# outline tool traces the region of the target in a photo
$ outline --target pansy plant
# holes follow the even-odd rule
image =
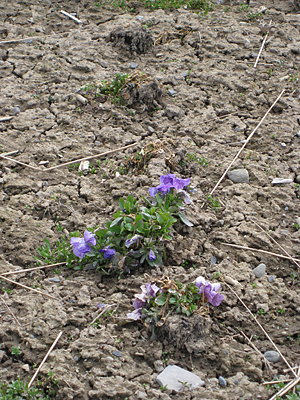
[[[210,305],[218,307],[224,299],[224,296],[218,292],[221,286],[219,283],[212,284],[208,282],[202,277],[198,277],[195,282],[184,285],[182,283],[174,281],[165,276],[160,280],[155,280],[150,283],[141,286],[142,293],[135,295],[135,299],[133,302],[134,311],[127,314],[127,319],[137,320],[141,320],[154,332],[155,328],[163,325],[167,316],[174,312],[184,314],[188,317],[197,310],[206,308]]]
[[[117,269],[128,270],[145,262],[151,266],[161,266],[165,257],[164,243],[172,240],[172,227],[179,219],[188,226],[194,226],[182,213],[185,204],[190,204],[191,200],[186,189],[190,183],[190,179],[181,179],[172,174],[168,174],[160,177],[160,185],[149,189],[150,198],[143,197],[144,204],[140,205],[137,200],[131,194],[125,199],[119,198],[119,209],[113,216],[113,220],[107,222],[104,229],[96,229],[90,228],[86,230],[83,237],[70,237],[70,243],[74,254],[82,264],[92,263],[94,267],[100,267],[103,271],[111,272]]]

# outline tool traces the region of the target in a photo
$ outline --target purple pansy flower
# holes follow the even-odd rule
[[[151,262],[155,260],[156,258],[154,251],[151,249],[150,249],[148,257]]]
[[[159,192],[163,193],[164,194],[168,193],[171,188],[176,188],[174,189],[180,190],[189,185],[190,183],[190,179],[184,179],[178,178],[173,174],[168,174],[165,176],[161,175],[160,180],[161,184],[156,187],[153,187],[149,188],[149,192],[151,197],[153,197]]]
[[[112,246],[108,246],[103,249],[100,249],[99,252],[103,252],[104,257],[105,259],[110,258],[117,252],[115,251],[117,250],[109,248]]]
[[[88,245],[92,245],[95,246],[96,244],[95,234],[92,233],[86,230],[84,233],[84,238],[72,237],[71,236],[70,243],[72,246],[73,244],[73,252],[76,256],[81,258],[82,259],[85,255],[91,251],[91,247]]]
[[[133,244],[140,241],[143,237],[144,236],[138,235],[134,235],[133,237],[125,241],[125,246],[128,248]]]
[[[127,314],[127,318],[135,320],[141,319],[140,318],[142,314],[142,309],[145,305],[150,297],[156,297],[158,293],[162,291],[156,284],[151,284],[150,282],[146,285],[141,285],[142,293],[138,294],[135,295],[135,299],[133,302],[133,307],[136,309],[132,312]]]
[[[206,281],[205,281],[204,277],[199,276],[196,280],[196,286],[200,289],[198,294],[202,294],[204,289],[204,294],[208,301],[214,306],[219,306],[224,299],[224,295],[217,293],[221,286],[219,283],[212,284]]]

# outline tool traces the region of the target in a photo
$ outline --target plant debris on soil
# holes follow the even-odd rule
[[[279,387],[262,383],[275,381],[284,382],[298,374],[288,368],[299,365],[300,321],[300,271],[293,260],[276,257],[266,252],[288,256],[270,238],[274,239],[291,257],[300,258],[300,102],[299,79],[300,57],[300,6],[296,0],[234,1],[144,2],[75,0],[0,1],[0,151],[10,159],[0,158],[0,399],[12,399],[31,394],[34,398],[123,400],[146,399],[216,400],[271,399]],[[184,211],[190,226],[178,222],[172,232],[172,239],[165,243],[166,261],[156,268],[141,264],[130,274],[107,276],[91,266],[85,268],[71,255],[67,266],[61,243],[68,243],[72,231],[82,235],[87,228],[104,226],[118,209],[120,197],[147,198],[149,187],[157,186],[160,176],[169,174],[191,180],[192,202]],[[165,312],[163,323],[153,335],[147,324],[125,318],[132,310],[132,302],[150,276],[155,283],[167,276],[170,281],[188,285],[200,276],[213,283],[220,283],[224,299],[218,307],[209,306],[204,314],[195,311],[190,316]],[[183,381],[179,393],[157,382],[157,375],[173,364],[195,374],[205,385],[193,388]],[[284,92],[212,195],[211,191],[244,143],[284,88]],[[80,164],[60,165],[135,143],[134,147]],[[35,267],[44,250],[49,265],[54,257],[60,265],[7,275],[6,273]],[[62,336],[48,357],[30,391],[27,385],[61,330]],[[277,346],[277,351],[241,302],[245,304]],[[77,18],[79,22],[63,14],[61,10]],[[25,164],[42,170],[28,169]],[[47,172],[53,166],[61,167]]]

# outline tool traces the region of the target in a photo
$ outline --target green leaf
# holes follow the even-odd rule
[[[112,232],[117,234],[118,235],[119,235],[121,231],[121,227],[119,226],[113,226],[112,228],[111,226],[109,230]]]
[[[131,204],[128,202],[127,201],[124,205],[125,210],[129,213],[131,212]]]
[[[182,222],[186,225],[191,227],[195,225],[187,219],[183,214],[179,212],[178,215]]]
[[[141,215],[143,216],[143,220],[144,218],[147,222],[148,221],[151,219],[151,215],[148,214],[144,212],[141,213]]]
[[[134,225],[130,223],[126,223],[125,226],[125,228],[129,231],[134,231]]]
[[[166,295],[164,294],[160,296],[155,299],[155,303],[159,306],[163,306],[166,302]]]
[[[124,208],[124,206],[125,202],[123,198],[121,198],[123,197],[119,198],[119,207],[122,211]]]
[[[100,229],[102,230],[97,230],[95,233],[97,237],[102,238],[104,237],[108,230],[106,229]]]
[[[177,302],[177,298],[175,297],[170,297],[169,302],[171,304],[175,304]]]
[[[172,239],[172,237],[168,234],[165,233],[164,236],[166,239],[171,241]]]
[[[130,203],[131,206],[134,202],[134,199],[131,193],[130,196],[129,194],[126,200],[126,201]]]
[[[135,222],[142,221],[143,219],[142,215],[138,214],[137,216],[136,214]]]
[[[110,228],[119,224],[119,222],[123,220],[123,217],[119,217],[117,218],[110,224]]]

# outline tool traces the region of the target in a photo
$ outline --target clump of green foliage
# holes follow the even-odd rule
[[[152,9],[150,10],[159,9],[177,9],[183,6],[185,6],[189,9],[194,10],[199,10],[203,11],[206,15],[209,11],[213,11],[213,5],[209,2],[211,1],[203,0],[188,0],[190,1],[182,0],[145,0],[145,5],[146,7]]]
[[[25,399],[32,400],[49,400],[55,398],[55,392],[49,394],[45,394],[44,388],[37,388],[36,386],[28,388],[28,383],[22,381],[18,376],[17,380],[13,381],[10,384],[2,383],[0,389],[0,400],[21,400]]]

